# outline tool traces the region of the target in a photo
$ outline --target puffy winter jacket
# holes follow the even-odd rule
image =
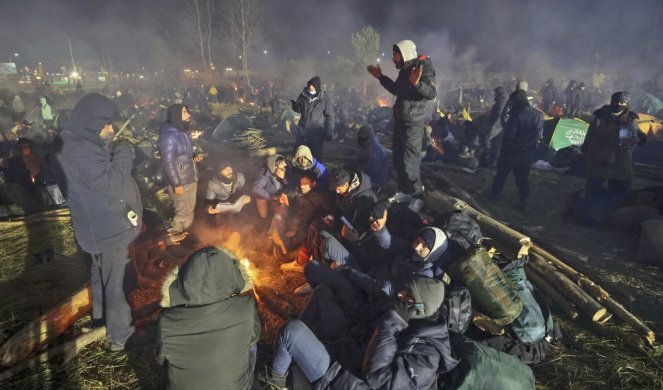
[[[160,129],[160,135],[157,144],[161,157],[163,168],[169,184],[173,187],[194,183],[198,180],[196,167],[193,158],[193,150],[190,138],[186,133],[177,129],[167,121]]]
[[[337,362],[332,365],[324,376],[315,383],[314,390],[333,389],[379,389],[390,390],[413,389],[430,389],[437,379],[439,373],[446,373],[455,367],[459,362],[452,357],[446,322],[412,321],[408,323],[392,310],[388,310],[374,333],[364,355],[364,371],[365,379],[358,378],[343,368]]]
[[[89,253],[98,253],[129,244],[139,233],[142,227],[142,205],[137,186],[131,174],[134,156],[133,149],[124,143],[113,148],[99,137],[99,131],[116,117],[116,109],[108,99],[98,94],[88,94],[79,101],[72,111],[67,125],[61,133],[62,147],[56,156],[59,167],[55,167],[59,177],[59,185],[65,195],[71,213],[76,239],[83,250]],[[128,216],[130,210],[137,214],[136,225],[132,224]]]
[[[425,116],[425,108],[428,100],[436,98],[435,73],[431,60],[426,56],[417,56],[416,48],[411,41],[402,41],[396,44],[399,48],[403,57],[404,65],[400,70],[396,80],[394,81],[384,74],[380,76],[379,80],[382,86],[389,92],[397,97],[396,101],[393,107],[393,113],[395,120],[404,121],[422,121]],[[410,85],[409,78],[410,73],[416,70],[420,65],[423,66],[423,72],[419,84],[416,86]]]
[[[263,173],[259,176],[258,176],[253,185],[252,191],[252,195],[257,198],[267,200],[272,200],[272,197],[280,193],[284,189],[283,181],[279,180],[268,168],[264,168]]]

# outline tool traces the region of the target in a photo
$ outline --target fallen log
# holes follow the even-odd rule
[[[606,314],[607,310],[577,285],[570,280],[556,268],[545,261],[546,260],[536,254],[532,254],[527,266],[530,266],[551,284],[555,286],[562,294],[570,300],[586,315],[594,322],[598,321]]]
[[[65,332],[69,327],[91,310],[92,304],[90,286],[86,285],[72,296],[53,309],[44,314],[31,322],[9,338],[0,349],[0,366],[7,367],[17,364],[29,357],[34,351],[42,348]]]
[[[529,281],[536,287],[543,292],[543,294],[554,302],[570,319],[575,320],[578,318],[579,314],[575,307],[562,296],[561,296],[559,291],[558,291],[531,267],[526,266],[525,269],[526,275]]]
[[[565,259],[560,261],[564,264],[568,264],[572,268],[574,272],[578,272],[585,275],[596,283],[605,288],[608,292],[629,305],[636,301],[636,298],[626,291],[608,280],[596,272],[592,267],[587,264],[588,257],[549,242],[544,239],[537,233],[527,230],[527,232],[536,242],[533,250],[538,252],[551,261],[559,259]],[[567,276],[574,278],[571,274]]]
[[[6,370],[0,372],[0,383],[6,380],[26,369],[33,368],[42,363],[45,363],[51,360],[56,356],[63,354],[63,360],[62,365],[66,365],[82,350],[88,345],[106,336],[106,327],[99,327],[89,332],[79,336],[73,340],[52,348],[20,364]]]
[[[591,279],[582,272],[580,272],[575,268],[580,268],[590,272],[594,275],[591,277],[603,285],[604,285],[623,301],[629,304],[633,303],[636,299],[630,294],[611,283],[605,280],[594,272],[586,265],[576,264],[572,267],[565,262],[568,260],[563,261],[549,252],[537,245],[533,245],[532,249],[533,253],[536,253],[543,257],[557,267],[576,283],[586,285],[586,286],[595,284]],[[593,297],[597,299],[603,298],[603,295],[610,295],[604,290],[598,295],[598,290],[588,290]]]

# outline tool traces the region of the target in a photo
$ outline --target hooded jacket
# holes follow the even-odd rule
[[[374,192],[370,178],[364,172],[355,172],[351,174],[349,194],[342,196],[337,196],[336,207],[340,215],[335,219],[340,222],[340,216],[345,217],[360,235],[366,235],[370,230],[370,226],[369,217],[378,199],[376,193]]]
[[[327,185],[327,180],[328,175],[329,175],[325,166],[313,156],[309,147],[305,145],[301,145],[296,148],[295,154],[292,160],[292,164],[293,168],[303,171],[309,171],[313,172],[316,176],[318,184],[324,187],[328,186]],[[300,164],[298,160],[300,157],[304,157],[310,162],[309,166],[305,167]]]
[[[301,114],[299,126],[306,131],[324,131],[325,134],[332,134],[335,126],[335,113],[331,95],[322,90],[320,77],[315,76],[307,82],[307,86],[300,94],[296,102],[293,102],[292,109],[296,112]],[[311,84],[315,86],[316,91],[316,95],[311,95],[307,87]]]
[[[514,100],[512,109],[511,109],[503,130],[502,151],[501,156],[511,159],[510,153],[529,152],[533,152],[537,147],[541,139],[543,131],[543,115],[538,111],[529,105],[526,94],[522,91],[516,91],[512,95],[515,99],[516,93],[521,100]]]
[[[103,141],[99,135],[100,130],[117,117],[117,111],[113,104],[104,96],[92,93],[83,97],[72,110],[68,123],[61,133],[62,147],[55,157],[64,175],[65,183],[59,183],[67,200],[77,241],[83,250],[89,253],[97,253],[127,245],[138,235],[142,227],[142,205],[137,186],[131,174],[134,154],[130,146],[121,143],[114,147]],[[137,226],[133,225],[128,217],[130,210],[137,214]]]
[[[194,253],[185,264],[171,274],[163,284],[161,305],[164,309],[159,316],[158,331],[159,342],[157,360],[161,365],[167,362],[168,378],[168,389],[193,389],[198,390],[213,389],[244,390],[252,387],[254,357],[250,350],[256,346],[260,333],[260,323],[253,296],[246,294],[253,287],[250,275],[234,254],[222,248],[206,248]]]
[[[252,191],[252,195],[258,199],[271,200],[273,196],[281,192],[287,183],[286,179],[280,180],[274,173],[276,169],[276,159],[283,156],[277,154],[267,157],[266,165],[263,169],[262,173],[256,179],[253,184]]]
[[[48,103],[46,98],[44,97],[40,97],[40,102],[42,119],[45,121],[49,121],[53,120],[52,108],[51,107]]]
[[[594,112],[594,118],[591,122],[581,149],[586,155],[586,176],[592,178],[602,178],[616,180],[631,180],[633,175],[632,160],[632,150],[635,145],[621,144],[619,135],[622,128],[631,137],[637,137],[638,132],[637,123],[638,115],[628,110],[620,115],[613,115],[610,105],[606,105]]]
[[[393,108],[393,113],[395,120],[404,121],[422,121],[425,116],[425,109],[427,101],[436,98],[435,75],[435,71],[429,57],[422,55],[417,57],[416,47],[413,41],[408,40],[404,40],[393,45],[398,48],[403,58],[403,66],[401,67],[396,80],[394,81],[384,74],[380,76],[379,80],[382,86],[397,98]],[[413,87],[408,80],[410,73],[416,70],[420,65],[424,67],[419,84]]]
[[[196,183],[198,179],[196,166],[193,160],[193,149],[191,141],[181,120],[181,113],[184,106],[180,104],[173,104],[168,109],[168,120],[159,130],[160,135],[157,144],[158,149],[160,153],[162,164],[168,182],[173,188],[192,183]]]
[[[363,126],[358,133],[359,143],[358,168],[369,176],[373,185],[377,187],[381,186],[386,181],[388,174],[388,157],[385,150],[379,142],[370,126]]]
[[[393,259],[388,267],[381,266],[373,273],[376,279],[379,290],[366,288],[377,296],[383,293],[387,296],[393,297],[417,276],[433,278],[443,274],[443,256],[448,248],[448,237],[441,229],[434,227],[424,227],[416,235],[420,236],[423,230],[431,230],[435,238],[429,253],[424,259],[418,257],[412,248],[411,243],[399,238],[393,238],[385,226],[374,234],[379,246],[387,251],[387,257]],[[375,264],[385,264],[376,258]]]

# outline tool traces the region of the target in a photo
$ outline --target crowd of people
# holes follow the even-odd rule
[[[369,123],[356,130],[357,157],[351,165],[334,168],[322,145],[337,137],[340,122],[346,136],[347,109],[336,103],[318,76],[312,77],[290,106],[301,118],[292,125],[294,144],[291,156],[273,154],[265,158],[260,174],[254,176],[222,157],[205,185],[203,210],[212,226],[241,223],[247,212],[257,213],[285,277],[292,272],[302,273],[307,281],[293,292],[310,297],[298,318],[286,322],[277,334],[269,361],[256,368],[260,321],[251,292],[252,281],[235,253],[222,248],[201,248],[163,281],[160,317],[156,337],[158,363],[163,366],[168,388],[251,388],[255,371],[264,385],[286,389],[288,373],[294,365],[315,389],[361,389],[500,388],[507,389],[534,388],[534,377],[526,364],[542,361],[553,333],[547,323],[545,303],[521,298],[532,305],[503,324],[510,331],[497,342],[477,330],[469,331],[468,300],[450,300],[467,292],[458,264],[485,252],[476,223],[450,214],[444,224],[427,222],[419,213],[424,205],[421,164],[454,151],[464,153],[453,141],[454,118],[447,112],[428,123],[428,103],[437,97],[435,71],[429,58],[419,53],[413,41],[403,40],[393,45],[392,60],[399,73],[394,81],[375,65],[366,70],[394,97],[391,160]],[[26,109],[17,94],[10,105],[15,126],[3,133],[3,197],[2,202],[23,205],[27,213],[45,207],[69,207],[78,244],[91,258],[92,318],[94,324],[105,324],[111,351],[121,351],[152,342],[152,336],[135,328],[123,284],[126,266],[132,261],[128,246],[145,230],[141,194],[135,175],[137,152],[114,124],[126,120],[127,132],[135,136],[147,135],[154,123],[161,122],[155,147],[175,215],[164,229],[171,245],[190,235],[198,207],[199,165],[210,157],[197,148],[189,130],[190,118],[211,102],[236,99],[236,89],[211,86],[205,91],[191,89],[177,96],[155,115],[148,104],[137,102],[129,92],[84,95],[70,112],[60,117],[45,95],[35,105],[40,121],[24,121]],[[472,133],[472,121],[466,119],[467,136],[477,140],[474,154],[484,167],[497,166],[490,197],[497,200],[511,171],[518,187],[521,211],[528,209],[529,173],[542,134],[544,113],[532,106],[527,83],[520,81],[513,92],[498,86],[485,129]],[[621,197],[631,184],[630,149],[640,141],[627,92],[616,92],[608,105],[596,111],[582,150],[587,156],[587,191],[594,197],[606,191]],[[585,110],[584,84],[572,85],[561,96],[550,79],[543,90],[543,112],[554,115],[561,105],[570,116]],[[527,259],[507,259],[508,266],[493,272],[517,274],[507,287],[523,295],[535,293],[521,270]],[[524,341],[514,330],[523,328],[524,316],[540,325],[536,336]],[[260,106],[276,105],[280,97],[257,90],[253,94]],[[392,172],[397,192],[389,194],[385,188]],[[164,106],[165,100],[149,103]]]

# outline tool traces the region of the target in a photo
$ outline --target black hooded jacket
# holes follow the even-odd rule
[[[342,196],[337,196],[336,206],[339,213],[337,220],[338,222],[341,216],[345,217],[361,236],[370,231],[369,227],[370,225],[369,218],[378,199],[376,193],[374,192],[370,178],[364,172],[355,172],[351,174],[349,194]]]
[[[292,102],[292,109],[296,112],[301,114],[299,126],[307,131],[318,131],[322,130],[327,134],[332,134],[335,124],[335,113],[331,95],[322,90],[320,77],[315,76],[307,82],[307,86],[300,94],[296,102]],[[307,87],[312,84],[316,90],[316,95],[311,95]]]
[[[134,156],[133,148],[125,144],[110,145],[102,140],[99,133],[102,128],[117,118],[117,111],[114,105],[104,96],[92,93],[85,96],[78,102],[72,111],[68,122],[61,133],[62,147],[56,158],[64,174],[66,193],[66,198],[72,217],[72,221],[77,240],[82,249],[89,253],[97,253],[127,245],[139,234],[142,226],[142,205],[137,186],[131,174]],[[135,227],[127,216],[131,210],[137,214],[137,224]]]
[[[427,101],[434,99],[436,95],[435,78],[435,72],[431,60],[426,56],[417,56],[415,48],[411,41],[402,41],[396,44],[399,48],[403,58],[404,63],[395,81],[391,80],[388,76],[382,75],[378,78],[383,87],[397,98],[393,108],[393,113],[395,120],[404,121],[422,121],[425,116],[425,109]],[[423,72],[421,76],[420,83],[416,86],[410,85],[409,78],[410,73],[416,70],[420,65],[423,66]]]

